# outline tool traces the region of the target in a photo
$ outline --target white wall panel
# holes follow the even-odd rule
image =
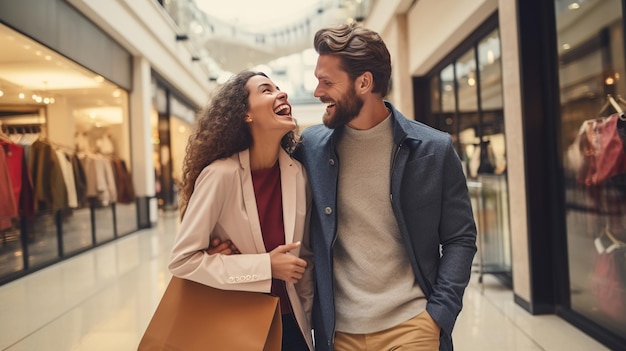
[[[134,55],[144,57],[148,60],[152,68],[189,99],[199,106],[205,106],[211,86],[208,79],[209,73],[198,63],[190,61],[193,53],[185,42],[176,42],[177,27],[162,8],[154,0],[67,0],[74,6],[99,26]]]
[[[412,74],[420,76],[425,74],[446,55],[460,44],[466,37],[489,17],[497,8],[498,0],[418,0],[414,6],[410,9],[408,14],[409,50],[409,70]]]

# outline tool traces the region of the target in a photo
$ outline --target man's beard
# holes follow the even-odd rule
[[[345,125],[358,116],[364,104],[363,100],[359,98],[353,90],[349,90],[341,99],[340,101],[335,101],[334,111],[334,115],[329,115],[328,111],[325,112],[323,116],[323,122],[325,126],[332,129],[343,126]]]

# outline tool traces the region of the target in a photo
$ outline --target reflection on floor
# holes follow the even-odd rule
[[[170,277],[166,268],[172,240],[177,228],[177,213],[164,213],[155,228],[137,232],[0,287],[0,350],[15,351],[50,350],[109,351],[135,350]],[[486,274],[483,294],[474,276],[465,296],[465,306],[457,322],[453,337],[456,351],[493,350],[608,350],[588,336],[555,315],[533,316],[514,303],[512,293]]]

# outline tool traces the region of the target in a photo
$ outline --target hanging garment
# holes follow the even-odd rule
[[[115,202],[117,198],[117,192],[113,170],[110,160],[101,155],[90,155],[86,157],[82,161],[84,167],[87,181],[87,198],[99,206],[108,206],[111,202]]]
[[[74,178],[76,190],[77,201],[79,207],[83,207],[87,206],[87,180],[83,164],[77,154],[73,154],[71,158],[72,169],[74,173]]]
[[[17,217],[18,215],[18,207],[15,198],[12,183],[11,176],[9,172],[6,155],[10,150],[7,143],[2,143],[0,146],[0,230],[6,229],[12,227],[12,218]]]
[[[74,173],[72,165],[67,154],[63,151],[59,149],[55,150],[61,169],[62,174],[66,185],[68,204],[68,208],[74,208],[78,207],[76,188],[74,177]]]
[[[120,159],[114,159],[112,162],[115,179],[115,182],[117,186],[118,194],[117,201],[120,203],[131,203],[135,201],[135,195],[133,183],[131,174],[128,170],[124,161]]]
[[[34,204],[37,211],[42,210],[50,210],[54,211],[68,207],[68,203],[66,186],[59,161],[51,145],[38,140],[31,144],[29,166],[31,171],[34,188],[35,198]]]
[[[584,133],[579,140],[580,144],[580,149],[583,159],[578,174],[578,181],[585,185],[590,186],[600,185],[610,178],[617,175],[626,173],[626,154],[624,148],[624,143],[619,133],[626,133],[623,129],[625,125],[621,123],[618,128],[618,121],[624,118],[622,114],[614,114],[610,116],[584,121]]]
[[[12,143],[4,143],[0,142],[0,144],[9,152],[5,152],[7,164],[7,168],[4,168],[8,171],[11,178],[13,194],[20,214],[28,218],[32,218],[34,214],[33,199],[33,188],[29,170],[26,162],[24,148],[20,145]]]

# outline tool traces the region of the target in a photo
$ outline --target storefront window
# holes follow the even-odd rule
[[[454,65],[450,64],[437,75],[433,76],[431,79],[430,89],[431,93],[431,109],[433,116],[438,123],[434,126],[438,129],[449,133],[454,137],[457,137],[454,129],[455,125],[456,97],[455,93],[454,72]],[[455,139],[455,145],[458,145]]]
[[[172,116],[170,127],[170,138],[172,154],[172,168],[173,190],[174,196],[173,203],[177,206],[179,200],[178,196],[182,183],[183,162],[186,154],[186,147],[193,128],[193,123],[195,115],[192,110],[188,110],[190,114],[191,119]]]
[[[469,177],[476,178],[478,169],[480,164],[480,137],[481,127],[479,122],[477,88],[476,63],[474,49],[470,49],[459,58],[456,63],[456,79],[458,90],[459,127],[459,140],[462,154],[462,158],[466,160]]]
[[[0,122],[4,139],[0,171],[18,176],[11,179],[16,207],[12,214],[0,213],[0,276],[46,265],[65,256],[82,251],[120,235],[138,229],[134,189],[131,176],[128,94],[126,90],[31,39],[0,24],[0,99]],[[0,191],[0,204],[8,203],[7,193]],[[115,226],[125,222],[121,228]]]
[[[196,120],[196,110],[179,98],[176,93],[157,83],[155,77],[153,86],[154,92],[152,120],[152,129],[154,144],[153,159],[154,157],[156,184],[156,192],[159,208],[166,210],[176,210],[178,206],[178,195],[182,181],[182,172],[187,143]]]
[[[567,255],[569,264],[570,302],[572,310],[618,335],[626,335],[626,155],[623,147],[626,143],[626,134],[619,135],[619,130],[626,131],[626,120],[622,120],[616,112],[626,109],[626,101],[622,98],[626,92],[622,5],[621,0],[589,1],[574,1],[555,0],[559,62],[559,79],[561,108],[560,123],[560,145],[562,152],[561,164],[564,171],[565,219],[567,234]],[[617,147],[610,151],[611,144]]]
[[[499,30],[496,29],[478,43],[478,66],[480,77],[479,83],[480,91],[481,119],[481,133],[483,141],[488,142],[489,152],[491,159],[494,174],[503,174],[506,169],[506,148],[504,134],[503,97],[500,45]]]
[[[471,46],[439,72],[431,75],[430,82],[431,112],[437,128],[450,133],[464,166],[478,230],[478,254],[476,259],[481,279],[483,274],[496,274],[503,278],[504,283],[511,284],[511,259],[507,180],[506,175],[506,154],[505,149],[501,61],[499,31],[495,29],[486,35],[478,36],[468,42]]]

